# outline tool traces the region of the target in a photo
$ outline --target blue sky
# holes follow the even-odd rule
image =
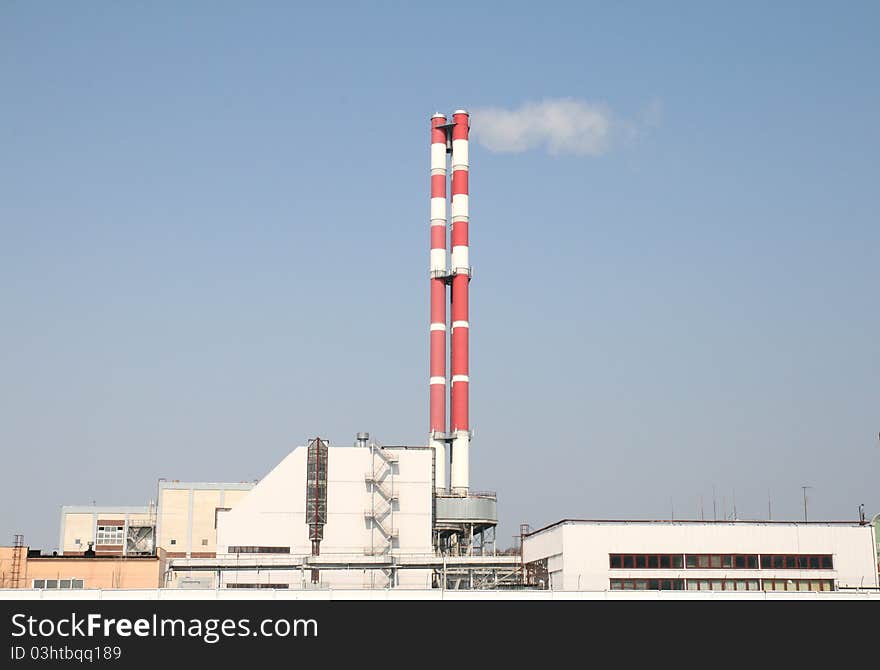
[[[316,433],[347,446],[360,429],[387,443],[425,443],[427,426],[428,119],[434,111],[502,109],[567,100],[607,114],[616,132],[600,152],[503,151],[473,141],[471,163],[472,485],[499,491],[503,546],[522,520],[536,525],[573,517],[699,517],[700,509],[732,512],[734,494],[739,518],[766,518],[769,493],[775,518],[802,517],[802,485],[810,485],[810,518],[856,519],[858,504],[880,513],[878,250],[880,238],[878,198],[880,15],[877,3],[446,3],[355,3],[321,7],[288,3],[4,3],[0,7],[0,433],[0,543],[23,531],[31,546],[55,547],[60,504],[143,504],[155,495],[157,477],[233,481],[260,478],[290,449]]]

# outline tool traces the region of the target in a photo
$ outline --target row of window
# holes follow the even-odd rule
[[[834,591],[834,580],[827,580],[789,579],[785,580],[773,579],[686,579],[610,579],[610,590],[635,590],[639,591],[654,590],[724,591]]]
[[[758,569],[758,555],[726,554],[686,554],[685,564],[687,568],[716,568],[739,569]]]
[[[648,568],[679,569],[683,567],[683,555],[679,554],[661,554],[657,555],[653,554],[610,554],[610,568]]]
[[[225,588],[235,588],[258,589],[256,588],[265,589],[288,589],[290,584],[282,583],[227,583]]]
[[[285,554],[290,554],[290,547],[266,546],[228,546],[228,553],[245,553],[268,554],[272,553]]]
[[[610,579],[610,586],[611,590],[685,590],[685,580],[681,579],[644,579],[640,580],[632,579]]]
[[[738,569],[758,569],[759,564],[762,569],[833,569],[833,560],[831,555],[796,554],[792,555],[717,554],[609,554],[610,567],[614,569],[679,569],[683,566],[687,568]]]
[[[761,555],[761,567],[767,569],[767,568],[782,569],[833,569],[833,561],[831,555],[766,555]]]
[[[34,579],[31,586],[35,589],[84,589],[84,581],[80,579]]]

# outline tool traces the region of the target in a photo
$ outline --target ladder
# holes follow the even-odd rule
[[[22,555],[24,548],[24,536],[21,534],[15,534],[14,537],[12,559],[10,578],[10,588],[20,588]]]

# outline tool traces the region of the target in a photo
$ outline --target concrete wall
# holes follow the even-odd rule
[[[611,578],[631,579],[834,579],[838,587],[876,587],[878,583],[876,552],[873,530],[869,525],[838,523],[666,522],[572,522],[560,523],[526,538],[523,550],[526,563],[547,558],[551,588],[563,590],[609,590]],[[834,565],[833,570],[761,569],[610,569],[609,554],[832,554]]]
[[[159,484],[157,524],[157,546],[167,552],[170,557],[204,557],[216,555],[216,527],[217,509],[233,508],[255,484],[251,482],[226,483],[218,482],[186,482],[161,480]]]
[[[222,555],[231,546],[289,547],[291,555],[310,555],[311,549],[305,512],[307,448],[301,447],[294,450],[269,473],[231,510],[218,514],[217,551]],[[367,448],[330,447],[328,455],[327,521],[319,551],[322,557],[351,555],[362,559],[369,550],[383,544],[382,535],[365,516],[365,510],[371,507],[372,496],[364,475],[372,470],[374,457]],[[389,522],[397,531],[398,536],[392,545],[391,554],[432,553],[432,453],[428,450],[401,450],[393,451],[399,457],[386,481],[398,496]],[[381,587],[382,578],[373,571],[320,572],[321,584],[359,588],[378,581]],[[266,583],[282,580],[300,585],[302,574],[279,571],[275,574],[263,571],[259,574],[227,571],[223,577],[223,583],[260,581]],[[401,573],[399,585],[430,586],[430,573],[410,571]]]
[[[156,557],[118,558],[50,557],[30,558],[27,563],[27,578],[26,587],[30,588],[34,579],[82,579],[86,588],[108,589],[115,588],[155,588],[160,586],[161,573],[160,560]]]

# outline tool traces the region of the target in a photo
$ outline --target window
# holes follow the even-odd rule
[[[208,544],[208,540],[206,539],[202,539],[201,541],[201,545],[203,546],[207,546]]]
[[[687,590],[712,591],[760,591],[759,579],[687,579]]]
[[[228,546],[228,553],[249,553],[264,554],[271,553],[290,554],[290,547],[251,546]]]
[[[795,579],[763,579],[763,590],[768,591],[834,591],[834,580],[817,580]]]
[[[124,526],[97,526],[96,543],[98,545],[122,545],[124,541]]]
[[[687,568],[710,569],[756,569],[758,564],[758,555],[728,554],[687,554],[685,557],[685,564]]]
[[[227,583],[225,588],[237,588],[260,589],[288,589],[290,584],[284,583]]]
[[[78,546],[81,546],[81,539],[78,538],[74,540],[74,544]]]
[[[615,591],[624,590],[637,590],[641,591],[650,590],[684,590],[684,580],[680,579],[610,579],[610,589]]]
[[[176,539],[171,539],[170,541],[170,545],[176,545]]]
[[[56,580],[34,579],[31,586],[35,589],[83,589],[83,579],[66,579]]]
[[[784,555],[769,555],[763,554],[760,561],[762,569],[798,569],[802,570],[813,569],[824,569],[828,570],[833,569],[833,562],[832,555],[808,555],[804,554]]]
[[[680,569],[684,563],[682,555],[676,554],[609,554],[609,561],[610,567],[614,569]]]

